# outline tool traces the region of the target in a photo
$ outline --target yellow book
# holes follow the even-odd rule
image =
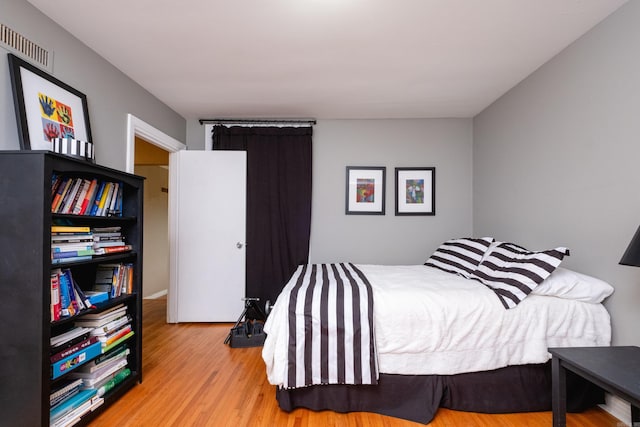
[[[102,216],[106,214],[105,209],[105,204],[108,198],[110,200],[110,196],[113,190],[113,184],[112,182],[108,182],[105,186],[105,188],[98,206],[98,211],[97,215]]]
[[[64,232],[67,233],[71,232],[82,233],[91,232],[90,227],[86,226],[52,226],[51,228],[51,232],[56,233]]]

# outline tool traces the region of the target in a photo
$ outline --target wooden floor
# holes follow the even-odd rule
[[[92,427],[199,426],[267,427],[279,426],[302,427],[312,426],[405,427],[423,425],[390,417],[367,413],[338,414],[329,411],[317,412],[300,409],[288,414],[280,410],[275,399],[275,388],[267,382],[260,348],[234,349],[222,344],[231,325],[207,324],[166,324],[166,299],[144,300],[143,333],[143,381],[91,423]],[[494,415],[462,412],[440,409],[429,426],[436,427],[484,426],[489,427],[512,426],[551,427],[552,417],[550,412]],[[567,427],[623,427],[622,423],[602,410],[594,409],[581,414],[568,414]]]

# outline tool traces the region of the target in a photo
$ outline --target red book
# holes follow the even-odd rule
[[[56,321],[60,319],[61,313],[60,294],[59,283],[59,274],[60,270],[56,270],[51,273],[51,321]]]
[[[50,357],[50,362],[54,363],[61,360],[66,357],[91,345],[99,341],[97,336],[92,336],[82,341],[51,356]]]
[[[87,192],[84,199],[83,199],[79,215],[85,215],[89,207],[94,199],[96,191],[97,191],[98,183],[97,179],[93,179]]]
[[[103,249],[105,254],[108,254],[122,252],[131,251],[132,249],[132,245],[121,245],[123,246],[119,246],[105,247],[101,249]]]
[[[105,346],[107,346],[113,343],[119,339],[123,337],[132,331],[132,329],[130,325],[126,325],[126,326],[115,332],[106,338],[105,342]]]

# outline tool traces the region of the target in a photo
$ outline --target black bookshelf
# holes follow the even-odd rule
[[[142,379],[142,258],[143,178],[113,169],[49,152],[48,151],[0,151],[0,287],[2,306],[0,313],[0,410],[3,425],[49,425],[49,395],[56,380],[50,380],[50,338],[72,325],[74,319],[62,319],[53,323],[50,317],[50,273],[55,267],[70,268],[83,289],[91,289],[90,278],[100,263],[123,262],[134,264],[133,292],[76,315],[75,320],[90,312],[98,312],[123,302],[132,318],[134,334],[127,342],[131,352],[128,357],[128,366],[131,371],[130,377],[106,395],[104,404],[81,419],[80,425],[86,425]],[[51,213],[51,183],[53,173],[74,177],[93,178],[124,183],[122,216],[104,217]],[[94,256],[92,260],[51,265],[51,225],[61,223],[94,227],[121,226],[127,242],[133,246],[133,251],[103,256]]]

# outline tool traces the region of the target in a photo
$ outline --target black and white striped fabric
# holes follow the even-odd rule
[[[501,243],[494,248],[483,260],[473,274],[474,277],[493,290],[507,309],[515,307],[537,286],[545,280],[560,264],[564,257],[569,255],[569,249],[562,247],[541,251],[529,251],[517,245],[510,243]]]
[[[52,138],[52,151],[69,156],[92,162],[94,162],[94,148],[91,142],[68,138]]]
[[[494,239],[490,237],[482,238],[462,238],[449,240],[440,245],[439,247],[425,263],[428,266],[437,268],[444,271],[460,275],[466,278],[470,277],[477,267]]]
[[[375,347],[373,319],[373,297],[370,282],[354,264],[324,264],[300,265],[289,283],[296,282],[290,293],[288,302],[289,314],[289,325],[288,366],[286,383],[288,388],[325,384],[377,384],[378,377],[377,358]]]

